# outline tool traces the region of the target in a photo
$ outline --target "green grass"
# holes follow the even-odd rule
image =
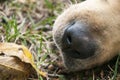
[[[14,17],[11,19],[10,20],[4,17],[2,18],[4,22],[5,23],[1,23],[1,24],[3,27],[5,31],[4,34],[5,32],[5,42],[15,41],[15,40],[17,37],[18,35],[19,37],[20,33],[18,29],[17,28],[17,23]]]
[[[113,74],[112,80],[116,80],[117,75],[118,73],[118,69],[120,57],[120,54],[117,58],[114,71],[114,76]]]

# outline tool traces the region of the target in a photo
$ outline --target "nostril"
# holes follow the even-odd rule
[[[72,40],[71,36],[67,36],[66,41],[67,39],[67,44],[70,45],[71,45],[72,41]]]

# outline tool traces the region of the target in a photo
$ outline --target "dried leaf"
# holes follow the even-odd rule
[[[29,75],[32,70],[32,67],[31,69],[29,64],[29,66],[24,63],[20,61],[20,59],[13,57],[4,56],[0,56],[0,80],[9,80],[7,79],[12,80],[26,80],[26,79]]]
[[[6,72],[1,74],[5,74],[10,75],[6,73],[11,73],[11,75],[14,76],[14,74],[12,74],[12,72],[15,72],[15,74],[18,73],[18,77],[17,79],[18,80],[19,80],[20,76],[23,76],[21,77],[25,78],[29,75],[31,74],[31,70],[33,74],[33,68],[41,75],[45,77],[47,77],[47,74],[44,72],[38,70],[40,69],[36,68],[36,65],[35,65],[33,57],[29,50],[24,46],[20,45],[17,45],[13,43],[0,43],[0,71],[1,69],[4,70],[2,69],[3,67],[5,71]],[[23,80],[24,80],[24,79],[20,79]],[[31,64],[31,68],[30,66]],[[11,70],[8,70],[9,69]]]

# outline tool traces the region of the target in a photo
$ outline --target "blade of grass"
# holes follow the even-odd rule
[[[116,77],[118,72],[118,68],[120,56],[120,53],[119,55],[116,62],[115,67],[113,78],[112,80],[116,80]]]

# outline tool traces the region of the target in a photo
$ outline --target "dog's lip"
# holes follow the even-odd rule
[[[81,57],[81,53],[80,53],[76,50],[68,49],[66,50],[62,50],[65,55],[66,53],[69,57],[77,59],[85,59]]]

